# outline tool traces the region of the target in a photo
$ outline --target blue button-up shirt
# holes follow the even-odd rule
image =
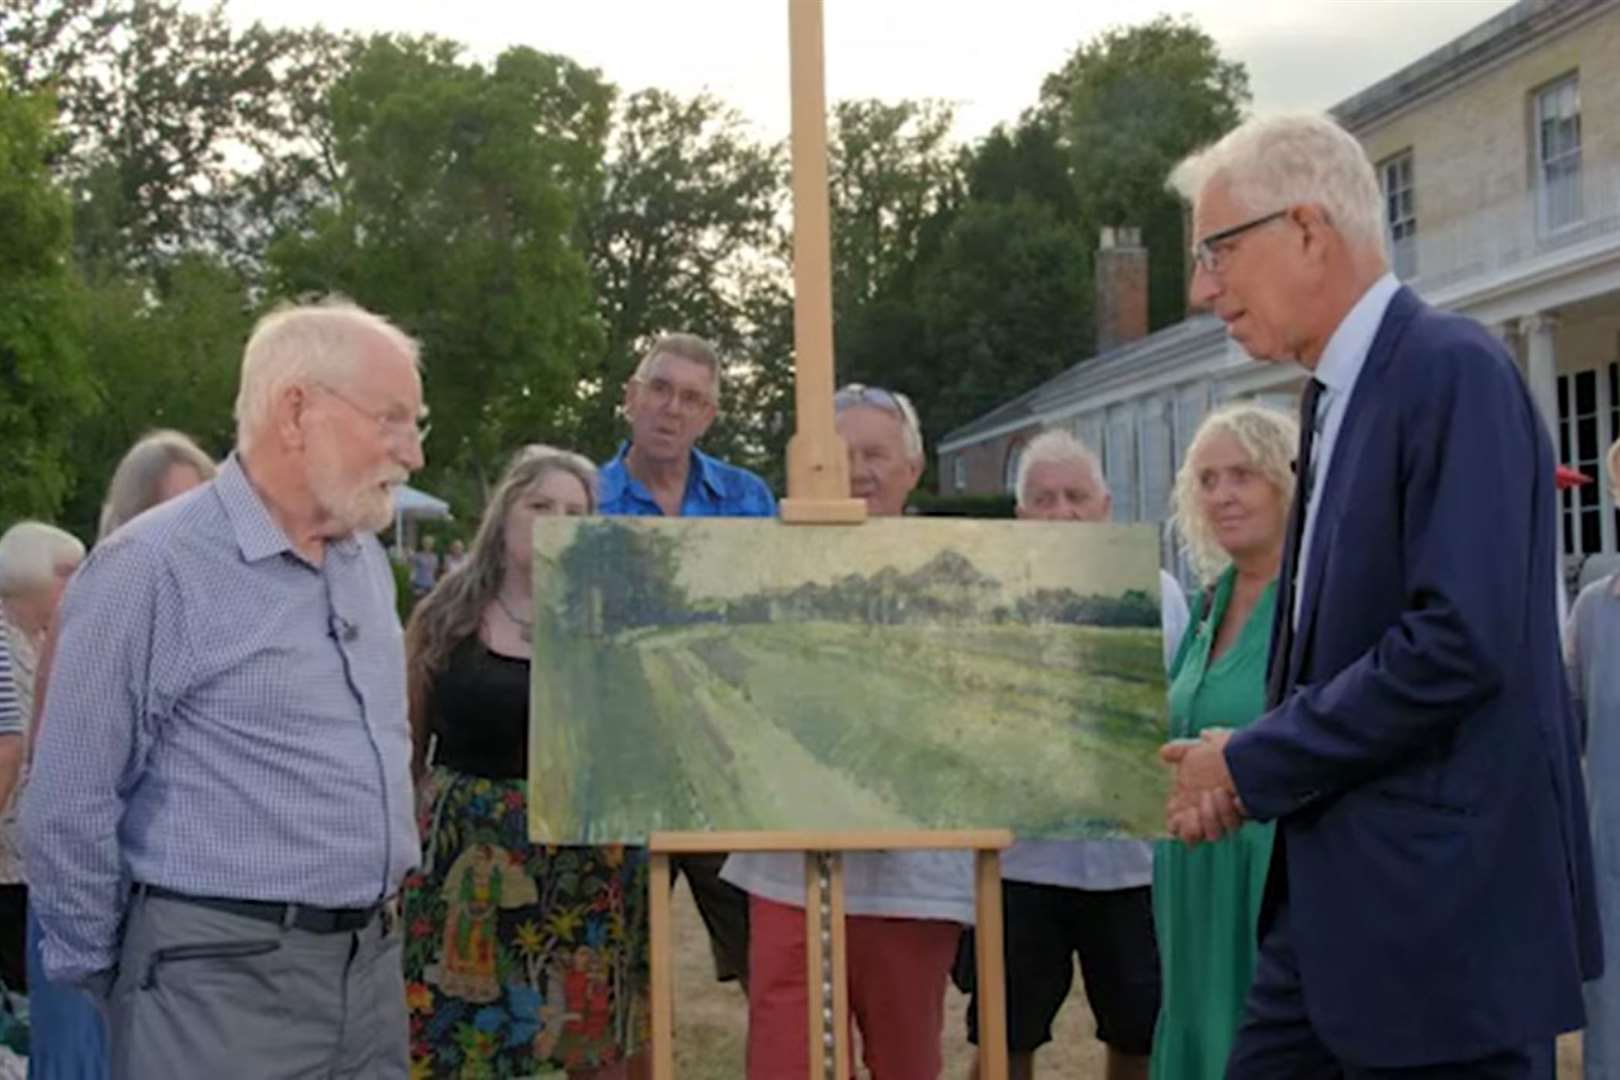
[[[43,964],[52,979],[81,983],[115,966],[121,914],[132,882],[153,884],[195,895],[345,907],[368,906],[395,892],[420,855],[412,802],[402,636],[387,557],[370,535],[329,542],[320,566],[298,555],[233,457],[217,479],[136,519],[96,548],[72,581],[63,604],[59,643],[23,816],[32,903],[43,929]]]
[[[686,517],[769,517],[776,515],[776,500],[763,480],[748,470],[727,464],[693,449],[680,514]],[[622,442],[614,458],[601,468],[599,476],[600,512],[605,515],[658,516],[664,513],[650,492],[630,475],[625,463],[629,443]]]

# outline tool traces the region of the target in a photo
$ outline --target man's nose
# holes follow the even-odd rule
[[[1214,301],[1221,291],[1221,282],[1217,275],[1205,268],[1203,261],[1195,259],[1188,291],[1189,306],[1195,311],[1211,311]]]

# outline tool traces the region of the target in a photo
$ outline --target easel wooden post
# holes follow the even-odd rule
[[[653,1080],[674,1080],[673,958],[670,915],[671,855],[726,852],[795,852],[804,854],[807,975],[809,982],[809,1077],[813,1080],[849,1080],[851,1063],[843,852],[918,849],[973,850],[974,872],[981,1080],[1007,1080],[1000,852],[1013,842],[1009,830],[993,829],[944,832],[896,831],[745,833],[658,832],[649,837],[652,1066]],[[780,505],[781,520],[790,524],[860,524],[866,520],[865,502],[850,497],[846,450],[834,426],[832,320],[822,17],[822,0],[789,0],[792,101],[796,382],[796,432],[788,446],[788,493]]]

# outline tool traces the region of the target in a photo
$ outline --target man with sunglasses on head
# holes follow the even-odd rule
[[[971,856],[964,852],[899,851],[879,853],[845,854],[849,1000],[867,1069],[874,1080],[932,1080],[940,1074],[945,991],[962,925],[973,921]],[[808,1067],[808,1005],[806,979],[803,858],[795,854],[738,854],[726,864],[726,877],[750,893],[752,930],[747,1073],[749,1080],[774,1080],[804,1076]],[[897,516],[924,472],[923,444],[916,413],[905,395],[854,383],[838,391],[834,401],[837,431],[847,446],[852,494],[864,499],[872,516]]]
[[[1512,356],[1477,322],[1429,307],[1389,273],[1378,179],[1359,142],[1324,116],[1253,119],[1176,168],[1171,184],[1193,203],[1193,305],[1211,310],[1252,358],[1304,367],[1296,493],[1279,577],[1265,712],[1246,728],[1169,744],[1161,755],[1177,768],[1167,825],[1185,843],[1215,840],[1250,818],[1278,823],[1260,921],[1257,966],[1227,1070],[1229,1078],[1552,1078],[1554,1036],[1583,1026],[1581,983],[1602,969],[1583,785],[1554,604],[1556,528],[1552,442]]]
[[[721,361],[712,344],[694,334],[676,333],[658,338],[645,354],[625,386],[623,409],[632,436],[599,471],[600,512],[605,515],[712,517],[775,517],[777,503],[765,482],[754,473],[702,453],[696,446],[717,417],[722,378]],[[676,875],[685,875],[708,932],[718,982],[740,981],[746,992],[748,980],[748,897],[719,877],[725,854],[680,855],[671,861]]]

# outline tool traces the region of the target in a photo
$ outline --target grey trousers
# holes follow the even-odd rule
[[[408,1029],[402,971],[401,928],[379,917],[362,931],[314,934],[174,900],[140,895],[131,898],[116,979],[108,999],[110,1077],[114,1080],[402,1080],[408,1076]]]

